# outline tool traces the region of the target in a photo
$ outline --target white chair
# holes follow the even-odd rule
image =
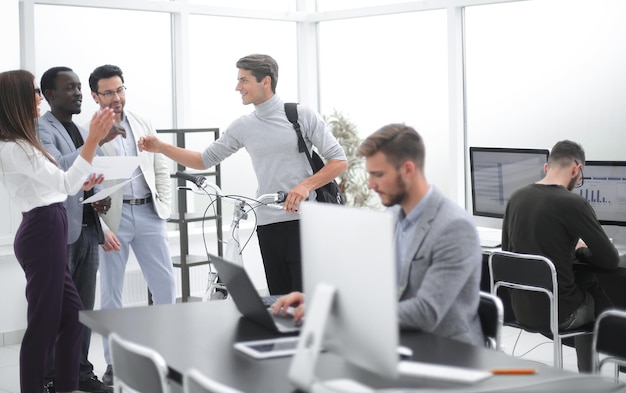
[[[168,372],[168,368],[165,361],[160,354],[150,348],[123,339],[115,333],[111,333],[108,338],[112,362],[114,381],[114,388],[116,393],[132,391],[143,393],[171,393],[170,385],[167,378]]]
[[[504,324],[522,329],[531,332],[540,333],[553,340],[554,367],[563,368],[562,347],[562,339],[592,333],[593,329],[593,322],[579,328],[563,331],[559,331],[558,324],[558,286],[556,270],[553,263],[547,258],[539,255],[523,254],[504,251],[496,251],[489,256],[489,266],[491,281],[491,293],[497,295],[500,287],[524,291],[544,293],[548,298],[550,307],[549,326],[549,331],[540,330],[529,327],[518,321],[505,321]]]
[[[184,374],[183,379],[183,389],[184,393],[243,393],[241,391],[225,385],[210,378],[195,369],[191,369]]]

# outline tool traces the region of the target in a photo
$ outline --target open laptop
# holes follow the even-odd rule
[[[236,306],[243,316],[269,329],[279,333],[291,333],[300,331],[300,324],[296,324],[291,316],[273,315],[271,310],[263,302],[247,273],[243,267],[239,265],[214,255],[210,255],[210,261],[215,267],[221,280],[223,281]]]

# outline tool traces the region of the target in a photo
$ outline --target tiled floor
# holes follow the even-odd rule
[[[19,393],[19,344],[10,346],[0,347],[0,393]],[[550,364],[552,363],[552,342],[540,335],[523,332],[520,337],[515,348],[515,356],[521,355],[527,353],[523,358]],[[103,358],[102,341],[101,336],[94,333],[92,337],[90,353],[90,360],[94,365],[97,377],[101,378],[106,366]],[[504,351],[509,354],[511,354],[518,336],[519,330],[505,327],[502,335]],[[563,346],[564,366],[566,370],[577,371],[575,351],[571,348]],[[607,367],[602,374],[611,375],[611,367]],[[622,379],[626,378],[622,374]]]
[[[19,357],[20,345],[12,345],[8,346],[0,347],[0,393],[19,393]],[[102,339],[100,335],[94,333],[92,336],[89,358],[93,365],[95,373],[100,379],[106,368],[106,364],[104,360],[102,345]]]

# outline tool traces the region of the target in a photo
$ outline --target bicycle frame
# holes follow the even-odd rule
[[[206,190],[207,186],[215,191],[214,197],[224,200],[229,199],[235,202],[231,224],[226,239],[219,239],[226,244],[223,258],[227,260],[243,266],[243,260],[242,249],[239,237],[239,229],[240,221],[248,219],[248,212],[260,206],[265,206],[279,208],[283,208],[278,204],[284,202],[287,193],[281,191],[271,194],[264,194],[255,199],[252,198],[224,195],[221,190],[217,185],[207,182],[205,177],[201,175],[193,175],[183,172],[177,172],[177,176],[181,177],[195,184],[198,190],[188,189],[194,192],[212,196]],[[218,273],[210,269],[208,276],[208,281],[207,288],[201,301],[222,299],[228,296],[227,288],[219,280]]]

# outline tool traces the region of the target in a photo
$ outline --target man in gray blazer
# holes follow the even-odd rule
[[[43,94],[52,109],[38,119],[39,136],[44,146],[56,160],[62,169],[67,170],[72,164],[80,153],[88,131],[79,126],[72,121],[73,115],[81,112],[82,96],[80,79],[69,67],[53,67],[43,74],[40,85]],[[81,201],[93,194],[93,189],[68,196],[65,205],[68,222],[68,264],[73,280],[85,309],[92,310],[95,302],[96,278],[99,265],[99,244],[104,242],[103,233],[96,210],[106,213],[108,205],[100,203],[82,205]],[[88,359],[91,331],[85,326],[81,348],[79,375],[79,390],[86,392],[102,393],[113,392],[111,388],[103,384],[93,373],[93,366]],[[46,390],[54,392],[54,374],[53,362],[50,356],[50,368],[46,377]],[[117,136],[113,129],[101,144]]]
[[[157,134],[149,121],[125,109],[126,98],[123,74],[119,67],[112,65],[103,65],[95,69],[90,76],[89,81],[92,98],[102,108],[111,108],[115,114],[116,128],[122,130],[122,134],[102,147],[104,154],[114,156],[138,156],[139,166],[132,175],[132,180],[122,188],[111,195],[111,207],[107,215],[102,216],[105,235],[100,271],[101,309],[121,308],[125,269],[131,246],[156,304],[175,304],[175,283],[166,226],[166,222],[171,212],[171,186],[170,171],[164,157],[157,153],[141,152],[137,151],[137,143],[140,137]],[[108,368],[102,378],[103,382],[111,385],[113,381],[110,353],[107,341],[105,337],[103,343],[105,360]],[[109,182],[105,181],[104,186],[111,186],[119,182],[114,180]]]
[[[358,154],[366,158],[366,169],[369,174],[369,187],[379,194],[383,205],[391,207],[396,216],[395,238],[399,296],[399,322],[401,328],[421,330],[476,345],[485,345],[477,312],[482,258],[478,235],[470,215],[455,203],[445,198],[441,192],[427,182],[424,172],[425,148],[421,136],[411,127],[401,124],[391,124],[383,127],[368,137],[359,147]]]
[[[396,264],[399,307],[399,324],[402,329],[414,329],[428,332],[478,346],[484,346],[484,339],[477,311],[480,297],[479,290],[482,260],[482,253],[476,228],[469,214],[428,183],[424,173],[425,148],[421,136],[411,127],[401,124],[391,124],[383,127],[368,137],[358,149],[358,155],[366,158],[366,169],[369,174],[369,188],[378,193],[383,205],[391,208],[396,217],[395,235],[396,261],[390,262]],[[294,292],[280,299],[273,306],[275,313],[284,312],[288,306],[297,306],[293,312],[295,320],[302,319],[304,295]]]

